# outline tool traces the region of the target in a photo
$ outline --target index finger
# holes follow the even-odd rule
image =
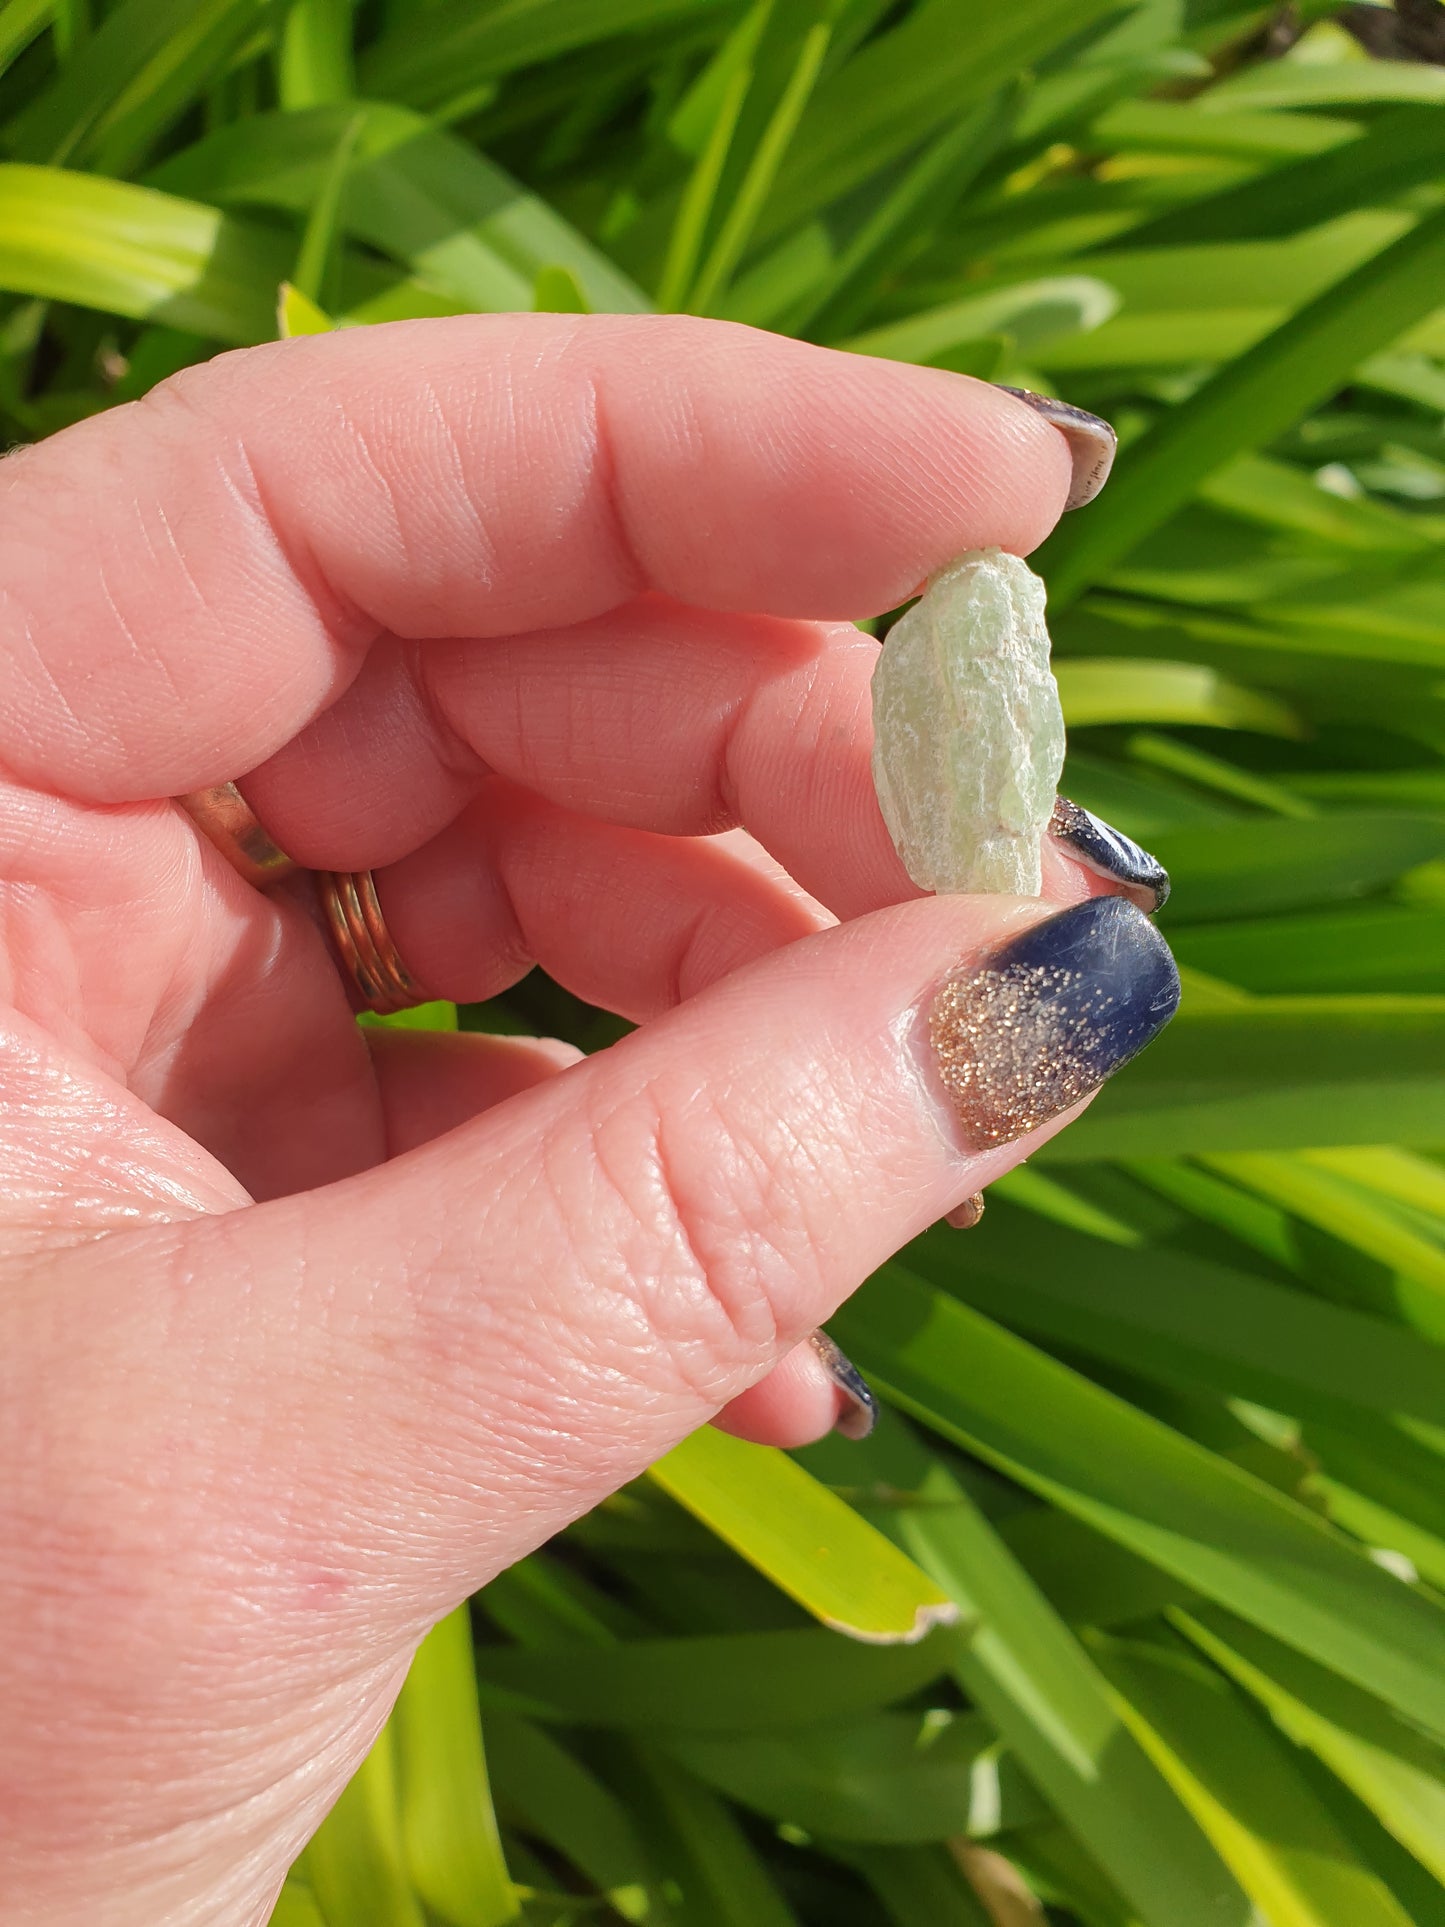
[[[5,761],[24,780],[107,803],[191,790],[254,768],[340,693],[375,636],[482,638],[574,623],[650,588],[704,607],[815,617],[865,616],[895,605],[947,557],[972,546],[1032,549],[1058,518],[1069,489],[1070,456],[1061,435],[1011,396],[962,376],[832,352],[731,324],[684,317],[505,316],[400,323],[240,351],[174,378],[141,402],[80,424],[4,464],[0,685]]]

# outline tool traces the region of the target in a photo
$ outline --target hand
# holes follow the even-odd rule
[[[0,1726],[7,1736],[0,1879],[10,1923],[261,1922],[284,1871],[379,1729],[420,1635],[442,1613],[717,1413],[747,1435],[791,1442],[827,1429],[841,1396],[803,1339],[889,1252],[1033,1149],[1168,1011],[1167,952],[1130,905],[1040,920],[1106,885],[1049,843],[1045,902],[917,899],[887,841],[868,778],[868,683],[876,646],[843,620],[887,610],[952,553],[987,543],[1027,552],[1057,518],[1070,481],[1066,442],[1029,407],[984,385],[687,320],[488,317],[380,328],[233,354],[5,462],[0,818],[4,969],[0,1107],[0,1541],[5,1547]],[[643,1028],[589,1062],[554,1042],[359,1030],[302,876],[268,896],[241,881],[169,798],[236,775],[263,824],[304,866],[378,870],[382,908],[404,959],[433,996],[485,999],[535,962]],[[1002,945],[1024,942],[1024,1057],[1006,1063],[988,1042]],[[1114,1002],[1086,1064],[1055,981],[1092,984],[1106,934]],[[929,1038],[929,999],[954,972],[952,1002]]]

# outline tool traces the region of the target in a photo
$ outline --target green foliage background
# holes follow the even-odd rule
[[[51,0],[47,0],[0,3],[0,411],[21,440],[136,395],[178,365],[276,333],[279,285],[289,330],[476,309],[688,309],[1064,394],[1115,419],[1125,445],[1111,488],[1043,550],[1071,740],[1068,791],[1158,850],[1176,879],[1165,923],[1188,976],[1184,1012],[1161,1041],[1028,1169],[999,1184],[979,1232],[928,1234],[863,1289],[834,1330],[890,1403],[875,1439],[785,1456],[702,1433],[645,1480],[499,1580],[427,1641],[391,1725],[281,1896],[283,1927],[475,1927],[597,1919],[692,1927],[1016,1927],[1396,1927],[1445,1923],[1445,1070],[1445,64],[1369,57],[1323,5],[1278,12],[1229,0]],[[610,1021],[535,979],[463,1024],[543,1027],[604,1044]],[[1445,43],[1436,0],[1412,0],[1393,52]]]

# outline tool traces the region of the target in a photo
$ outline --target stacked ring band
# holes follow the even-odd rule
[[[367,1007],[380,1014],[392,1014],[426,1000],[404,963],[386,926],[371,870],[356,872],[315,872],[318,899],[339,964]],[[205,836],[242,877],[262,890],[297,872],[299,867],[270,837],[234,783],[226,782],[175,798]]]
[[[317,872],[318,893],[336,952],[368,1008],[381,1014],[391,1014],[425,1000],[402,960],[383,918],[372,871],[339,873],[328,871]]]
[[[175,798],[213,845],[246,880],[262,889],[295,872],[298,866],[276,845],[249,807],[235,783],[227,782]]]

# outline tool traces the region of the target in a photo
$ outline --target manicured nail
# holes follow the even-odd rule
[[[835,1422],[834,1430],[847,1439],[860,1440],[867,1438],[875,1425],[878,1408],[872,1391],[858,1370],[826,1332],[816,1329],[810,1336],[810,1344],[847,1402],[845,1409]]]
[[[1071,486],[1064,506],[1067,512],[1085,505],[1097,496],[1108,479],[1117,448],[1117,437],[1112,425],[1102,418],[1057,399],[1004,384],[993,384],[1032,407],[1064,435],[1069,444],[1073,466]]]
[[[965,1231],[973,1229],[981,1220],[987,1207],[983,1192],[976,1192],[957,1207],[945,1215],[944,1222],[954,1228]]]
[[[1158,858],[1096,816],[1063,796],[1058,797],[1048,827],[1049,833],[1064,845],[1073,859],[1091,871],[1121,884],[1132,901],[1148,913],[1161,909],[1170,894],[1170,878]]]
[[[1138,907],[1120,896],[1094,897],[1030,927],[993,954],[982,967],[957,970],[944,981],[929,1012],[929,1036],[941,1078],[972,1148],[981,1149],[1013,1141],[1088,1095],[1148,1044],[1177,1011],[1180,993],[1179,976],[1166,942]]]

